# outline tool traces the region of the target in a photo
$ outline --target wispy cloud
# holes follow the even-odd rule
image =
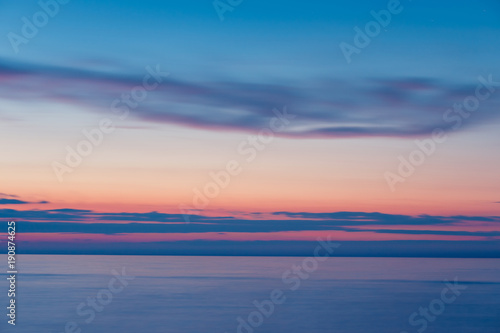
[[[290,105],[297,120],[280,135],[296,138],[390,137],[410,137],[430,134],[436,127],[448,129],[454,124],[443,122],[443,112],[455,103],[461,101],[476,89],[475,81],[469,84],[439,81],[433,78],[368,78],[354,80],[337,78],[333,79],[320,78],[306,82],[290,82],[286,84],[273,82],[217,81],[192,82],[168,79],[136,110],[131,110],[131,115],[138,121],[173,124],[206,129],[238,131],[255,131],[261,129],[274,115],[268,111],[277,106]],[[3,61],[0,65],[0,79],[5,83],[0,90],[0,96],[12,99],[46,100],[109,108],[111,101],[115,99],[118,92],[142,83],[143,76],[137,75],[118,75],[102,72],[94,72],[72,68],[21,64]],[[492,97],[479,113],[472,117],[462,129],[485,122],[500,115],[500,98]]]
[[[0,197],[9,198],[19,198],[19,196],[10,194],[0,193]]]
[[[50,202],[46,201],[32,202],[21,200],[19,196],[10,194],[0,193],[0,205],[10,205],[31,204],[47,204]]]

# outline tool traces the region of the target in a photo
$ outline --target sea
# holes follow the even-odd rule
[[[413,332],[500,333],[500,259],[416,258],[349,258],[331,257],[322,261],[298,257],[129,256],[43,255],[18,255],[14,297],[8,296],[11,285],[6,269],[0,273],[0,299],[1,313],[0,332],[33,333],[83,333],[170,333],[267,333],[274,332],[301,333],[409,333]],[[11,298],[15,300],[15,321],[8,317]],[[6,262],[8,257],[0,255],[0,267],[7,267]]]

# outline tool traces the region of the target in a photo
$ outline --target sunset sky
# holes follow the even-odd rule
[[[245,0],[220,18],[211,1],[190,3],[179,1],[71,1],[59,7],[34,36],[13,47],[12,35],[23,36],[23,16],[32,21],[34,14],[44,9],[35,1],[0,1],[0,152],[0,219],[19,221],[19,240],[26,243],[25,251],[49,253],[106,253],[106,243],[114,254],[146,248],[159,253],[192,254],[305,254],[318,236],[346,242],[345,255],[366,254],[374,249],[381,255],[422,255],[422,244],[429,244],[424,255],[438,255],[500,256],[500,182],[499,171],[500,117],[500,2],[483,0],[457,6],[454,2],[402,1],[387,25],[347,61],[340,47],[341,43],[355,44],[356,28],[374,20],[373,13],[388,9],[388,1],[348,1],[322,2]],[[68,149],[77,151],[96,129],[100,131],[90,153],[76,166],[67,165]],[[215,183],[213,177],[230,164],[239,171],[212,195],[202,194]],[[413,156],[425,157],[408,177],[399,175],[401,157],[408,162]],[[416,141],[429,144],[438,129],[443,142],[432,141],[432,153],[412,153],[420,148]],[[392,185],[387,182],[388,173],[405,179]],[[115,128],[104,134],[103,122]],[[135,95],[139,100],[123,101]]]

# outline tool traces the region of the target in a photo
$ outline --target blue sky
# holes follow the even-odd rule
[[[382,32],[356,59],[350,66],[346,65],[338,46],[341,41],[352,42],[354,26],[362,26],[371,19],[370,10],[378,11],[387,8],[387,1],[356,1],[307,3],[296,1],[244,1],[231,12],[227,12],[225,21],[221,23],[210,0],[193,3],[169,1],[73,1],[61,6],[59,13],[26,45],[21,45],[21,53],[14,54],[6,37],[0,41],[1,57],[34,63],[98,68],[106,65],[132,71],[141,71],[144,63],[159,63],[173,72],[184,77],[192,75],[199,79],[204,75],[214,78],[235,76],[250,79],[257,74],[277,79],[335,76],[407,75],[457,78],[458,69],[463,79],[489,69],[484,65],[491,64],[499,47],[498,38],[499,21],[498,17],[499,3],[491,0],[475,2],[460,6],[453,2],[402,1],[403,11],[394,16],[386,32]],[[21,3],[3,2],[1,15],[0,34],[5,36],[10,32],[19,32],[22,26],[21,17],[29,17],[40,9],[36,1],[25,1]]]

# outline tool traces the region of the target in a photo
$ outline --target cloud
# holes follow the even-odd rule
[[[238,233],[258,233],[304,231],[334,231],[357,232],[391,233],[412,235],[416,234],[495,237],[500,236],[499,231],[492,231],[476,232],[470,223],[477,222],[496,224],[500,223],[500,216],[439,216],[421,215],[417,216],[376,213],[351,212],[311,213],[275,212],[274,216],[285,216],[289,219],[239,219],[231,216],[213,217],[193,215],[190,223],[186,225],[181,214],[170,214],[154,212],[144,213],[110,213],[71,209],[18,211],[10,209],[0,210],[0,218],[9,219],[23,219],[23,232],[36,233],[54,233],[58,232],[100,234],[141,233],[221,233],[227,232]],[[448,227],[467,226],[472,230],[447,230]],[[402,226],[419,226],[418,230],[405,230]],[[440,230],[426,229],[432,227],[440,226]],[[391,228],[380,228],[385,225]]]
[[[0,209],[0,220],[21,220],[18,231],[30,235],[30,239],[23,240],[22,249],[28,253],[39,253],[55,254],[59,253],[100,254],[223,255],[290,255],[294,256],[309,255],[316,245],[314,241],[274,239],[271,235],[268,240],[256,240],[266,233],[315,232],[326,235],[341,235],[336,241],[342,242],[344,249],[337,256],[376,256],[467,257],[500,257],[500,233],[499,228],[500,216],[436,216],[424,215],[414,216],[377,213],[351,212],[312,213],[278,212],[271,214],[252,213],[246,214],[258,219],[242,219],[229,216],[212,217],[193,215],[190,224],[185,224],[182,215],[155,212],[143,213],[111,213],[75,209],[31,210],[21,211],[10,209]],[[149,236],[154,238],[163,233],[168,240],[148,242]],[[64,236],[48,241],[48,232]],[[121,237],[129,237],[138,241],[114,240]],[[350,241],[360,234],[367,240]],[[222,239],[210,238],[215,235],[228,235]],[[171,234],[177,234],[188,240],[180,240]],[[275,216],[281,219],[265,219],[264,216]],[[477,224],[487,227],[483,229],[476,229]],[[244,236],[231,238],[239,233]]]
[[[299,212],[274,212],[273,215],[278,216],[284,216],[295,219],[300,218],[326,220],[341,221],[345,224],[357,225],[380,224],[388,225],[392,224],[397,225],[431,225],[450,224],[467,221],[482,221],[491,222],[500,221],[499,217],[471,216],[440,216],[420,215],[416,216],[406,215],[386,214],[375,212],[337,212],[321,213]]]
[[[19,196],[15,195],[8,194],[2,193],[0,193],[0,197],[11,198],[19,198]]]
[[[29,204],[46,204],[50,203],[48,201],[30,202],[17,199],[4,198],[0,198],[0,205],[10,205]]]
[[[272,109],[287,106],[290,113],[297,117],[280,135],[293,138],[393,137],[412,137],[428,135],[436,128],[450,129],[456,122],[445,122],[442,117],[446,110],[475,92],[477,82],[461,83],[439,81],[432,78],[365,78],[355,79],[328,79],[320,78],[306,82],[290,82],[286,84],[273,82],[219,81],[189,82],[167,78],[156,90],[149,92],[147,99],[135,110],[131,110],[131,116],[142,122],[173,124],[204,129],[255,132],[269,125],[269,121],[275,116]],[[22,100],[37,100],[44,99],[58,102],[109,108],[112,101],[133,87],[141,84],[146,71],[139,75],[120,75],[66,68],[13,63],[4,61],[0,65],[0,78],[3,82],[0,97]],[[500,115],[500,99],[496,95],[481,103],[481,111],[468,119],[460,129],[486,122]]]
[[[4,198],[0,199],[0,205],[4,205],[21,204],[26,204],[30,203],[25,201],[14,199],[9,199]]]

